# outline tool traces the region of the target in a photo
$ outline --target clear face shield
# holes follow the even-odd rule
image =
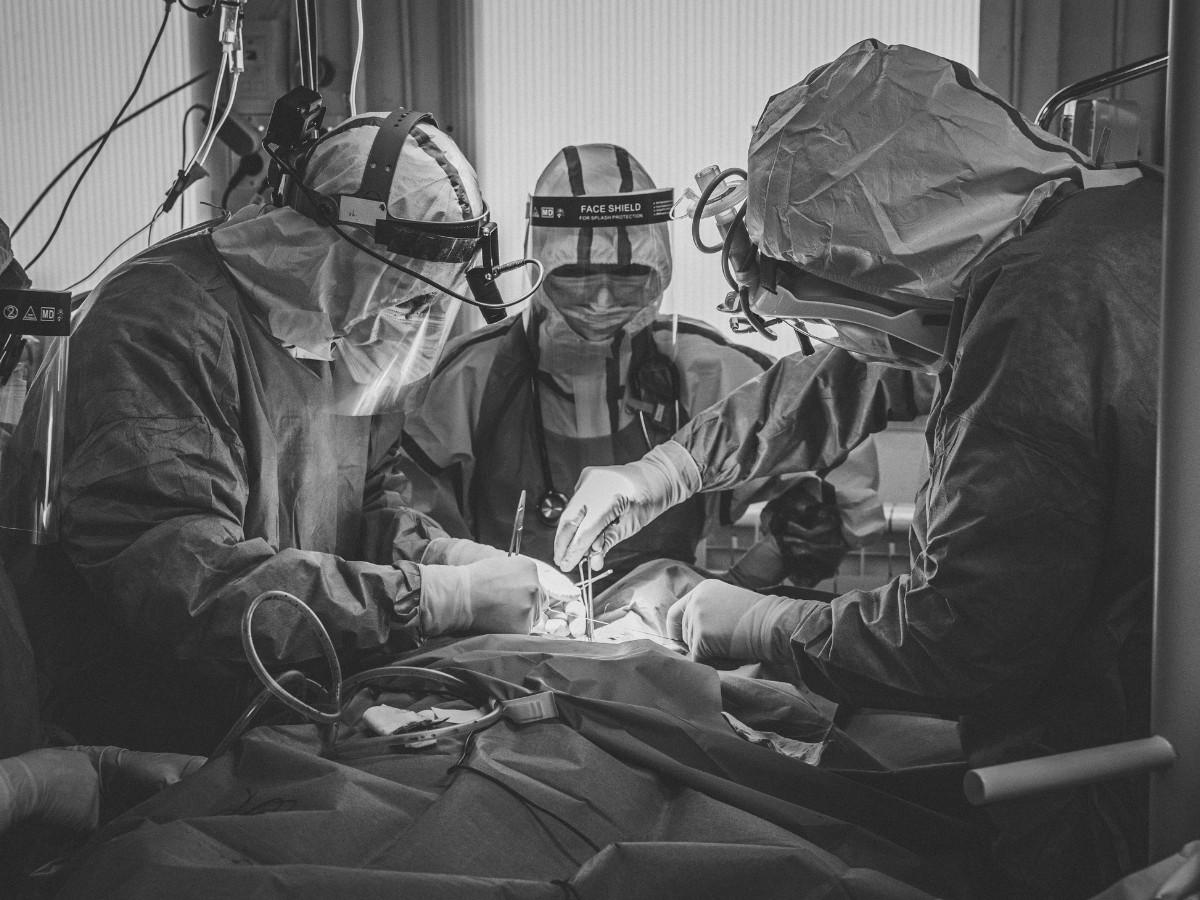
[[[776,264],[775,285],[762,285],[750,302],[751,308],[758,316],[783,322],[810,339],[841,348],[863,359],[915,371],[936,372],[945,362],[953,308],[950,304],[914,297],[903,303],[863,293],[806,273],[787,264]]]
[[[356,324],[336,345],[333,379],[336,402],[335,412],[344,415],[369,415],[398,411],[402,406],[405,389],[426,376],[433,370],[451,333],[460,304],[436,292],[427,292],[398,304],[385,307],[375,315]]]
[[[672,188],[605,194],[562,195],[540,194],[529,197],[527,247],[548,269],[542,286],[546,297],[574,333],[589,342],[605,342],[660,301],[665,287],[662,281],[672,271],[668,219],[673,200]]]
[[[25,534],[35,544],[51,544],[57,539],[59,519],[58,488],[61,475],[63,429],[70,326],[70,295],[64,292],[0,288],[0,457],[0,529]]]

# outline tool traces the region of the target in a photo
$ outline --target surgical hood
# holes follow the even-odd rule
[[[1041,204],[1065,180],[1075,178],[1089,164],[1073,147],[1031,124],[962,65],[914,48],[865,40],[769,100],[753,132],[748,157],[747,231],[763,255],[792,263],[811,274],[866,293],[903,302],[913,297],[952,302],[974,265],[997,247],[1021,233]]]

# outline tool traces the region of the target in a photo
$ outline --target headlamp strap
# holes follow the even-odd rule
[[[430,113],[401,109],[393,112],[385,119],[372,143],[360,188],[356,196],[381,202],[386,209],[395,169],[399,161],[405,140],[414,127],[421,122],[427,122],[436,128],[436,122]]]

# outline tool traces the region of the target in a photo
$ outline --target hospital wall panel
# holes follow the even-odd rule
[[[0,217],[14,227],[45,186],[88,142],[104,133],[133,88],[163,16],[164,5],[143,0],[107,0],[101,3],[60,0],[4,0],[4,36],[0,40],[0,108],[4,114],[0,159]],[[182,163],[182,120],[192,96],[185,90],[114,133],[77,191],[55,241],[29,272],[37,287],[61,289],[82,276],[127,236],[148,223]],[[189,16],[176,6],[129,113],[190,78]],[[61,180],[13,239],[18,260],[31,261],[49,235],[87,158]],[[157,237],[179,227],[181,209],[177,207],[172,216],[163,217],[153,230]],[[113,264],[147,245],[144,235],[113,256]],[[185,197],[184,215],[196,219],[195,197]]]
[[[522,251],[525,200],[544,164],[565,144],[599,141],[620,143],[639,158],[659,184],[685,188],[697,170],[708,164],[744,166],[750,132],[768,98],[861,39],[873,37],[889,43],[908,43],[977,67],[979,8],[977,0],[754,0],[500,0],[475,4],[471,58],[475,74],[474,153],[486,196],[500,225],[503,251],[510,256]],[[698,254],[683,226],[675,231],[677,271],[663,309],[706,319],[730,335],[725,318],[712,309],[725,295],[716,257]],[[758,337],[746,341],[776,355],[796,350],[795,340],[785,335],[774,345]]]

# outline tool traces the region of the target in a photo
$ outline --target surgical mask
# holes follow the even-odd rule
[[[557,267],[546,277],[543,288],[547,297],[575,333],[586,340],[599,342],[610,338],[659,296],[657,273],[647,266],[633,264],[624,266],[608,265],[575,265]]]

